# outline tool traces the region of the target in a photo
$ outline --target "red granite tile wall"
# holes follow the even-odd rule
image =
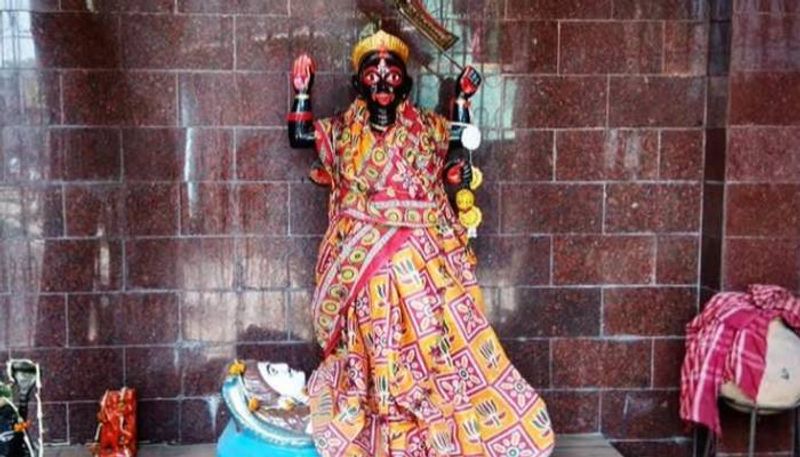
[[[800,11],[798,2],[757,2],[736,0],[732,18],[732,29],[727,140],[727,151],[724,162],[724,218],[716,222],[723,233],[720,284],[722,289],[741,290],[751,283],[768,283],[781,285],[795,292],[800,292],[800,157],[800,56],[797,51],[800,46]],[[758,451],[783,455],[791,450],[792,427],[790,414],[782,414],[759,422]],[[723,417],[725,435],[720,448],[727,456],[746,452],[747,417],[725,409]]]
[[[105,388],[126,384],[140,389],[143,440],[192,442],[213,440],[226,419],[217,393],[224,365],[236,356],[283,360],[310,371],[318,360],[307,310],[317,244],[326,225],[325,193],[305,180],[312,153],[289,150],[282,121],[289,102],[288,68],[295,53],[310,51],[319,63],[313,102],[318,116],[329,115],[350,101],[348,54],[367,13],[388,12],[379,0],[36,0],[3,2],[0,56],[0,215],[0,357],[30,356],[44,363],[48,441],[82,442],[93,436],[96,402]],[[721,193],[724,176],[714,176],[724,152],[728,86],[726,37],[731,27],[723,0],[456,0],[428,2],[462,38],[451,57],[478,66],[486,79],[473,107],[485,141],[475,160],[488,179],[477,197],[486,217],[476,244],[488,313],[515,364],[546,397],[559,433],[605,433],[626,456],[691,455],[692,443],[677,418],[678,370],[683,351],[683,325],[698,310],[701,253],[709,244],[703,231],[716,219],[703,216]],[[731,77],[732,128],[729,176],[739,176],[734,200],[760,208],[726,220],[725,266],[740,258],[783,272],[764,252],[785,254],[795,248],[790,219],[776,220],[771,216],[797,207],[790,182],[800,171],[754,160],[755,149],[789,162],[798,134],[784,124],[797,123],[794,47],[772,47],[793,30],[794,9],[785,15],[739,13],[734,21],[754,28],[736,44],[765,39],[764,54],[734,54],[749,69]],[[414,48],[415,96],[421,105],[444,111],[457,69],[406,26],[402,31]],[[726,268],[725,285],[740,280]],[[751,87],[773,87],[778,97]]]
[[[800,290],[800,211],[800,158],[797,154],[797,147],[800,142],[800,59],[797,54],[800,38],[798,31],[800,20],[794,10],[757,8],[747,2],[740,2],[734,16],[730,86],[730,125],[726,173],[725,242],[724,246],[723,283],[724,288],[739,288],[754,282],[776,283],[795,291]]]
[[[490,314],[513,359],[549,400],[557,431],[568,433],[603,432],[626,456],[692,455],[694,445],[677,417],[678,372],[683,352],[683,326],[697,312],[704,173],[704,153],[709,95],[708,60],[712,8],[701,1],[507,1],[505,20],[482,21],[483,37],[510,21],[516,31],[528,24],[528,37],[540,36],[533,46],[528,42],[511,50],[498,46],[502,70],[498,84],[505,85],[499,116],[483,91],[483,126],[494,120],[499,128],[486,134],[494,140],[478,159],[496,188],[480,196],[487,210],[499,214],[478,240],[482,279],[490,299]],[[547,30],[555,22],[556,40],[547,39]],[[483,68],[492,64],[488,49]],[[481,44],[489,49],[491,42],[486,38]]]
[[[708,76],[704,154],[703,193],[700,284],[701,288],[701,304],[721,289],[720,281],[722,258],[724,191],[726,150],[727,144],[729,87],[731,35],[731,19],[733,8],[733,1],[711,1],[710,7],[707,72]]]

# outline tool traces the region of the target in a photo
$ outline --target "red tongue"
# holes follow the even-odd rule
[[[394,95],[392,94],[379,93],[374,95],[373,98],[376,101],[380,104],[385,106],[390,104],[393,101]]]

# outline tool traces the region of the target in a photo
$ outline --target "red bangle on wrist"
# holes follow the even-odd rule
[[[461,184],[462,179],[461,174],[462,165],[454,165],[449,168],[445,173],[445,177],[448,183],[452,185],[457,185]]]
[[[313,116],[311,112],[292,112],[287,115],[287,121],[296,121],[294,122],[303,121],[308,121],[313,120]]]

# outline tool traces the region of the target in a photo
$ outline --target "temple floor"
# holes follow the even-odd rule
[[[562,435],[558,440],[554,457],[617,457],[621,456],[604,438],[598,435]],[[165,445],[143,445],[137,455],[139,457],[215,457],[215,444],[203,444],[201,445],[171,446]],[[53,446],[46,448],[45,454],[52,457],[82,457],[91,455],[85,446]]]

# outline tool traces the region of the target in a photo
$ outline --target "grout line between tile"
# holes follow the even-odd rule
[[[65,320],[64,318],[65,332],[65,348],[70,348],[70,342],[69,319],[69,304],[68,293],[63,293],[64,307],[64,312]]]
[[[599,338],[606,338],[605,331],[604,321],[605,305],[605,296],[608,286],[602,285],[600,287],[600,301],[599,324]]]
[[[66,198],[67,200],[66,191],[67,191],[66,186],[63,182],[59,187],[60,189],[61,208],[62,214],[62,226],[61,230],[64,237],[68,235],[67,225],[67,211]]]
[[[660,26],[661,24],[661,47],[660,66],[661,70],[660,72],[666,75],[666,60],[667,46],[666,33],[667,21],[661,21]]]
[[[650,378],[650,386],[651,388],[655,388],[655,339],[651,340],[651,357]]]
[[[606,99],[605,120],[604,129],[607,133],[610,128],[610,109],[611,87],[611,75],[606,75]],[[615,127],[619,129],[619,126]]]
[[[65,402],[65,412],[66,418],[65,416],[66,428],[66,441],[67,443],[71,443],[71,428],[70,423],[71,421],[69,420],[70,416],[70,402]]]
[[[549,246],[550,250],[549,255],[549,285],[552,286],[555,284],[554,270],[555,248],[555,236],[553,235],[549,237]]]
[[[558,181],[557,178],[558,151],[557,144],[558,138],[557,131],[553,129],[552,134],[552,159],[551,157],[552,163],[552,171],[551,180],[554,182]]]
[[[553,342],[551,339],[548,343],[548,352],[549,352],[548,356],[549,370],[549,384],[550,388],[554,388],[554,351]]]
[[[186,125],[182,119],[181,114],[182,110],[181,106],[180,85],[180,78],[181,74],[177,73],[175,76],[174,86],[175,90],[175,120],[173,123],[173,129],[176,125],[179,128],[184,127],[188,128],[191,127]]]
[[[656,158],[656,180],[661,181],[662,150],[663,144],[663,130],[658,129],[657,132]]]
[[[602,433],[603,429],[603,417],[602,413],[603,407],[603,393],[601,390],[598,394],[598,398],[597,419],[598,429],[597,431]]]
[[[118,128],[117,132],[119,147],[119,156],[120,164],[119,177],[120,185],[119,187],[120,195],[117,195],[115,204],[125,200],[125,195],[127,183],[125,179],[125,166],[123,136],[122,128]],[[121,268],[121,290],[125,291],[128,290],[127,242],[129,238],[126,236],[120,236]],[[125,220],[123,225],[126,230],[127,228],[127,215],[124,215]]]
[[[283,297],[284,305],[283,303],[284,313],[284,328],[286,341],[291,341],[292,337],[292,331],[291,318],[290,318],[292,310],[290,301],[291,299],[289,290],[285,289],[283,291]]]
[[[602,185],[603,192],[602,193],[601,219],[601,235],[607,233],[606,228],[607,209],[608,189],[608,185],[605,181]]]
[[[651,272],[651,283],[655,285],[657,282],[657,267],[658,263],[659,243],[659,234],[653,234],[652,252],[652,256],[653,262]]]
[[[287,184],[286,206],[287,208],[287,217],[286,236],[293,237],[292,228],[292,223],[291,225],[292,218],[291,216],[292,212],[292,208],[291,204],[292,200],[292,184]]]
[[[232,21],[232,37],[233,63],[233,71],[236,71],[238,68],[238,51],[237,28],[237,16],[233,14]]]
[[[557,31],[556,54],[556,74],[561,74],[561,21],[557,21]]]
[[[59,71],[58,73],[59,79],[58,77],[59,83],[59,124],[64,125],[66,121],[65,117],[64,106],[64,76],[62,71]],[[20,91],[22,90],[20,84]]]

